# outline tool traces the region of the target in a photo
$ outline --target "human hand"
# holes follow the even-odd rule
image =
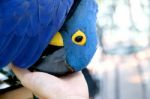
[[[80,72],[68,75],[69,76],[61,77],[56,77],[52,75],[46,73],[40,72],[31,72],[25,69],[23,69],[16,67],[12,65],[11,64],[11,68],[20,81],[21,81],[22,85],[32,91],[35,95],[41,99],[88,99],[89,97],[88,93],[88,89],[87,84],[82,73]]]

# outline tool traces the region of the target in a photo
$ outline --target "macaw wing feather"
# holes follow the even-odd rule
[[[12,62],[16,65],[22,67],[28,67],[32,65],[40,56],[47,45],[55,33],[59,30],[63,23],[65,19],[68,12],[69,12],[71,5],[72,7],[73,0],[67,0],[69,1],[63,0],[1,0],[0,3],[0,55],[0,67],[2,67],[6,65],[10,62]]]

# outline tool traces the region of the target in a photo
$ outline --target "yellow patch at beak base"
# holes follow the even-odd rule
[[[60,32],[57,32],[52,39],[49,44],[51,45],[58,46],[64,46],[63,39]]]

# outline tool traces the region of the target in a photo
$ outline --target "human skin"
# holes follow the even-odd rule
[[[89,99],[88,89],[87,84],[83,75],[81,72],[74,73],[64,77],[56,77],[52,75],[46,73],[40,72],[30,72],[30,71],[26,69],[22,69],[15,66],[11,64],[11,66],[10,67],[17,77],[21,82],[23,86],[32,91],[35,95],[41,99]]]

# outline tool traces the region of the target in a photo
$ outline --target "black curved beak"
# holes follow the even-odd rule
[[[72,73],[74,72],[74,69],[66,63],[65,54],[64,48],[63,47],[57,50],[52,53],[45,56],[42,56],[40,60],[40,61],[33,65],[35,66],[31,67],[33,71],[34,70],[44,72],[49,73],[56,76],[60,76]]]

